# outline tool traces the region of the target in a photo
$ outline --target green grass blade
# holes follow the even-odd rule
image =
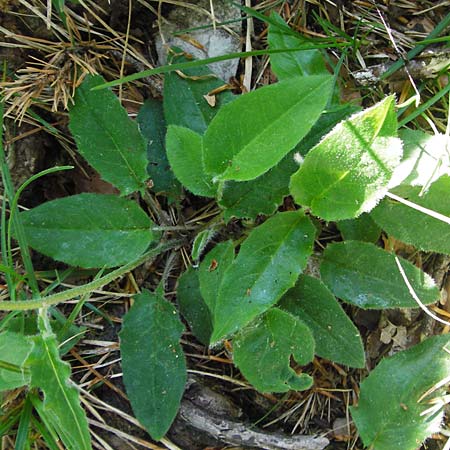
[[[17,432],[15,445],[14,450],[26,450],[29,446],[29,437],[30,423],[32,412],[33,407],[31,401],[28,396],[27,396],[23,405],[21,413],[20,418],[19,426]]]

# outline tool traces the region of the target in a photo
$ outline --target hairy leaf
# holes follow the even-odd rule
[[[211,180],[211,176],[205,173],[203,162],[203,141],[202,136],[187,128],[173,125],[169,125],[166,138],[166,146],[168,158],[175,174],[178,179],[188,190],[197,195],[208,197],[215,197],[216,189]]]
[[[253,230],[242,245],[239,254],[223,276],[219,290],[215,307],[214,324],[214,330],[210,342],[215,343],[241,328],[275,304],[282,295],[295,284],[297,278],[306,265],[307,260],[311,253],[316,230],[307,216],[300,211],[278,213]]]
[[[105,82],[102,77],[88,75],[82,84],[77,88],[74,99],[74,105],[69,112],[70,118],[69,127],[77,145],[79,151],[92,167],[98,171],[103,179],[117,187],[123,196],[145,188],[145,182],[148,177],[147,172],[146,142],[138,129],[137,123],[131,120],[115,95],[107,89],[91,91],[92,88]]]
[[[41,389],[44,394],[43,412],[63,442],[67,449],[91,450],[91,443],[88,425],[85,413],[81,407],[78,391],[70,379],[70,365],[60,359],[57,341],[46,318],[39,318],[41,334],[31,339],[34,345],[33,349],[26,363],[31,369],[31,386]]]
[[[328,74],[323,57],[320,50],[313,50],[310,49],[291,52],[270,54],[270,58],[271,68],[279,80],[297,76],[307,76]],[[270,50],[279,49],[290,49],[310,46],[310,41],[304,39],[300,36],[293,36],[282,29],[284,28],[269,24],[268,41]],[[277,13],[271,13],[271,18],[274,22],[287,26],[284,21]]]
[[[337,297],[362,308],[373,308],[377,309],[390,308],[405,308],[418,306],[409,291],[396,264],[394,255],[370,243],[354,241],[329,244],[323,255],[323,261],[320,268],[321,275],[324,282]],[[428,304],[435,302],[439,299],[439,291],[431,277],[404,259],[399,258],[402,267],[415,292],[423,303]]]
[[[394,97],[390,96],[373,107],[356,114],[339,124],[318,144],[308,153],[301,167],[291,178],[291,193],[298,204],[310,207],[314,214],[326,220],[338,220],[354,218],[374,208],[379,200],[386,194],[389,182],[402,154],[402,142],[396,137],[397,123],[394,108]]]
[[[241,96],[231,103],[222,107],[209,126],[204,136],[204,154],[206,171],[223,180],[247,181],[258,177],[274,166],[307,134],[322,112],[329,97],[332,85],[331,76],[311,76],[309,77],[296,77],[273,85],[267,86]]]
[[[236,365],[251,384],[260,392],[286,392],[290,390],[304,390],[311,387],[313,380],[308,374],[297,374],[290,366],[290,356],[292,355],[296,362],[302,366],[312,361],[314,354],[314,339],[308,327],[294,316],[277,308],[273,308],[268,311],[258,320],[248,326],[237,335],[233,342],[233,358]]]
[[[369,214],[365,213],[354,219],[350,219],[339,221],[337,222],[337,226],[342,236],[346,240],[357,240],[369,242],[376,242],[380,236],[381,230],[379,226],[374,221]]]
[[[90,194],[86,193],[63,198],[50,201],[28,211],[19,213],[29,245],[40,252],[55,259],[71,265],[87,268],[98,267],[112,267],[121,265],[135,258],[145,251],[148,246],[154,239],[151,229],[153,223],[139,206],[135,202],[112,195]]]
[[[372,218],[389,234],[406,243],[411,244],[422,250],[450,254],[450,227],[447,223],[396,201],[385,198],[371,213]],[[401,186],[391,191],[401,197],[428,209],[439,213],[450,218],[450,176],[444,175],[432,184],[429,189],[422,195],[420,186]]]
[[[423,440],[440,429],[443,413],[438,401],[433,407],[432,399],[436,399],[443,394],[442,389],[437,389],[436,385],[450,374],[450,362],[449,347],[450,335],[434,336],[411,348],[382,361],[361,385],[361,392],[358,405],[351,408],[351,413],[360,434],[365,445],[374,450],[416,450]]]
[[[11,390],[25,385],[30,382],[30,375],[28,369],[24,365],[29,355],[32,350],[33,344],[29,339],[22,334],[7,331],[0,333],[0,391]]]
[[[320,280],[309,276],[301,275],[295,287],[287,292],[280,302],[280,307],[306,323],[311,330],[316,344],[315,353],[319,356],[352,367],[363,368],[365,364],[365,354],[360,334],[332,294]]]
[[[146,428],[154,440],[158,440],[162,438],[169,428],[177,413],[187,378],[185,361],[182,349],[179,341],[184,328],[172,304],[165,300],[160,292],[153,293],[145,290],[141,294],[135,297],[135,303],[124,317],[122,330],[120,334],[120,344],[124,384],[134,412],[137,418]]]

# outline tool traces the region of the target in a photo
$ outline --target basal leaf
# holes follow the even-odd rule
[[[92,167],[99,172],[103,179],[117,187],[123,196],[145,188],[145,182],[148,178],[147,171],[146,143],[138,129],[137,123],[131,120],[115,95],[107,89],[91,91],[92,88],[105,82],[102,77],[88,75],[83,83],[77,88],[74,99],[75,104],[69,111],[70,118],[69,127],[77,145],[79,151]]]
[[[295,172],[298,167],[291,152],[274,167],[256,179],[244,182],[229,181],[225,183],[221,197],[218,201],[219,205],[224,209],[224,218],[226,222],[233,217],[255,219],[259,214],[270,215],[274,213],[283,200],[283,198],[289,194],[289,186],[290,176]]]
[[[395,261],[394,255],[370,243],[353,241],[329,244],[323,254],[323,260],[320,270],[323,281],[337,297],[364,309],[371,308],[379,309],[388,308],[409,308],[418,306],[409,291]],[[430,304],[439,300],[439,292],[432,278],[403,258],[399,258],[406,275],[419,299],[425,304]]]
[[[203,162],[203,137],[188,128],[172,125],[170,125],[167,130],[166,145],[168,159],[177,178],[187,189],[196,195],[208,197],[214,197],[217,189],[213,184],[210,176],[205,173]]]
[[[204,154],[206,171],[223,180],[247,181],[258,177],[274,166],[307,134],[322,112],[329,97],[332,85],[331,76],[311,76],[309,77],[297,77],[265,87],[241,96],[231,103],[222,107],[209,126],[204,137]]]
[[[135,258],[145,251],[148,246],[154,239],[151,229],[153,223],[139,206],[135,202],[112,195],[91,194],[85,193],[50,201],[28,211],[19,213],[29,245],[40,252],[57,260],[68,264],[87,268],[98,267],[112,267],[121,265]]]
[[[198,233],[194,239],[192,246],[191,255],[193,261],[198,262],[201,257],[206,247],[211,240],[215,236],[217,232],[214,228],[208,228]]]
[[[361,384],[361,392],[358,405],[351,408],[351,413],[365,446],[369,447],[374,450],[416,450],[428,436],[440,429],[443,413],[438,402],[433,405],[432,400],[443,394],[442,389],[437,389],[436,385],[450,374],[450,360],[449,349],[450,334],[434,336],[413,347],[408,350],[400,352],[389,358],[384,359],[369,375],[367,379]]]
[[[372,217],[385,231],[401,241],[412,245],[422,250],[450,254],[450,228],[448,224],[429,215],[393,200],[386,198],[370,213]],[[422,194],[420,186],[401,186],[391,191],[401,197],[428,209],[439,213],[450,218],[450,176],[444,175],[432,184],[427,191]]]
[[[326,220],[338,220],[354,218],[374,208],[379,200],[386,194],[389,182],[402,154],[402,143],[396,136],[397,123],[394,108],[394,97],[390,96],[373,107],[356,114],[339,124],[318,144],[309,152],[299,170],[291,178],[291,193],[298,204],[310,207],[314,214]]]
[[[241,246],[240,252],[223,276],[216,301],[214,319],[214,330],[210,342],[215,343],[240,329],[275,304],[284,293],[295,284],[297,278],[306,265],[307,260],[311,253],[315,235],[315,229],[308,217],[300,211],[278,213],[253,230]]]
[[[172,304],[165,300],[160,292],[153,293],[148,291],[143,291],[141,295],[136,296],[134,305],[124,317],[122,330],[120,334],[120,345],[122,360],[123,378],[127,393],[136,417],[145,427],[154,440],[158,440],[162,438],[169,428],[177,413],[186,382],[186,366],[183,352],[180,343],[180,339],[184,328]]]
[[[271,54],[270,57],[271,68],[279,80],[297,76],[307,76],[328,74],[323,57],[320,50],[311,50]],[[303,46],[310,47],[311,42],[301,38],[301,35],[295,36],[286,32],[282,27],[278,27],[271,23],[269,26],[268,41],[270,50],[279,49],[286,49],[299,48]],[[286,26],[284,21],[277,13],[271,13],[271,20]]]
[[[201,66],[196,68],[186,69],[182,73],[174,71],[166,74],[164,78],[164,112],[168,125],[176,125],[188,128],[197,133],[203,134],[207,127],[222,105],[231,101],[234,97],[229,90],[207,97],[209,93],[222,86],[226,83],[215,76],[207,66]],[[180,55],[173,58],[172,62],[177,63],[191,61],[184,56]],[[213,107],[208,101],[213,102]]]
[[[295,287],[288,291],[280,302],[279,306],[308,325],[313,334],[316,345],[315,352],[318,356],[352,367],[363,368],[365,364],[365,354],[360,334],[332,294],[320,280],[309,276],[301,275]]]
[[[357,240],[375,243],[381,235],[381,230],[368,213],[362,213],[358,218],[338,221],[336,225],[341,233],[342,237],[346,240]]]
[[[313,379],[308,374],[297,374],[290,366],[290,356],[292,355],[296,362],[302,366],[312,361],[314,354],[314,339],[308,327],[294,316],[277,308],[272,308],[259,319],[239,333],[233,341],[233,358],[236,365],[251,384],[260,392],[286,392],[290,390],[305,390],[312,386]]]
[[[161,101],[151,98],[145,101],[138,114],[137,119],[140,130],[147,142],[147,156],[148,160],[147,171],[152,181],[153,185],[152,190],[157,193],[163,193],[172,198],[176,198],[180,197],[181,191],[181,187],[176,179],[168,161],[165,147],[166,127],[162,105]]]
[[[199,271],[190,267],[178,278],[177,296],[177,300],[180,312],[187,322],[194,336],[204,345],[208,345],[212,331],[212,317],[209,308],[203,299],[200,291],[199,278]]]
[[[30,380],[30,374],[28,369],[24,365],[29,355],[32,350],[33,344],[29,339],[22,334],[7,331],[0,333],[0,391],[11,390],[29,384]]]
[[[233,243],[231,241],[228,241],[217,244],[205,257],[199,267],[199,271],[200,291],[211,313],[214,314],[216,302],[221,282],[225,273],[234,260],[235,254]]]
[[[57,340],[51,331],[49,323],[45,319],[41,319],[41,334],[31,339],[34,345],[33,350],[26,362],[31,371],[31,386],[39,388],[44,394],[43,412],[64,444],[66,449],[92,450],[88,425],[85,413],[81,407],[78,391],[70,379],[70,365],[60,359]]]

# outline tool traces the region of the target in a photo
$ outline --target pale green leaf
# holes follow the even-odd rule
[[[32,349],[33,344],[29,339],[22,334],[8,331],[0,333],[0,391],[11,390],[25,385],[30,382],[30,375],[28,369],[24,365]]]
[[[305,365],[312,361],[314,354],[314,339],[308,327],[294,316],[277,308],[271,308],[260,318],[240,332],[233,341],[233,359],[235,364],[251,384],[260,392],[286,392],[290,390],[305,390],[312,386],[313,379],[308,374],[297,374],[290,366],[290,355],[299,365]]]
[[[89,430],[85,413],[80,404],[79,392],[70,380],[70,365],[59,358],[58,343],[46,319],[40,318],[41,324],[41,334],[31,339],[34,344],[34,348],[27,361],[31,371],[31,386],[39,388],[44,394],[43,412],[57,433],[67,449],[90,450],[91,446]]]
[[[214,319],[214,330],[210,342],[215,343],[240,329],[275,304],[288,289],[293,287],[299,275],[306,265],[307,259],[311,255],[315,234],[315,229],[310,220],[302,211],[298,211],[278,213],[253,230],[241,246],[240,252],[223,276],[216,301]]]
[[[194,336],[204,345],[208,345],[212,331],[212,317],[210,311],[201,294],[200,289],[198,271],[190,267],[178,278],[177,297],[177,301],[180,312],[187,322]]]
[[[297,77],[265,87],[241,96],[233,102],[222,107],[209,126],[204,137],[204,157],[206,171],[223,180],[247,181],[258,177],[277,164],[308,132],[319,117],[327,102],[332,86],[332,78],[328,76],[312,76],[308,77]]]
[[[421,250],[450,254],[450,226],[445,222],[396,201],[385,198],[371,213],[372,217],[387,233],[404,242],[413,245]],[[422,194],[422,188],[418,186],[411,187],[407,186],[400,186],[391,192],[416,204],[450,218],[450,176],[444,175],[432,184],[427,191]]]
[[[203,141],[202,136],[187,128],[173,125],[169,125],[166,137],[166,145],[167,155],[172,168],[178,180],[190,191],[196,195],[208,197],[214,197],[216,192],[216,188],[213,184],[210,176],[205,173],[203,162]]]
[[[50,201],[28,211],[20,213],[20,217],[29,245],[40,252],[57,260],[72,265],[86,268],[97,267],[112,267],[124,264],[135,258],[145,251],[154,238],[151,229],[153,223],[139,206],[135,202],[112,195],[90,194],[86,193]]]
[[[370,242],[375,242],[379,239],[381,232],[380,228],[374,221],[369,214],[365,213],[354,219],[350,219],[339,221],[336,224],[342,236],[346,240],[356,240]]]
[[[434,336],[415,346],[383,360],[369,375],[367,379],[362,382],[360,396],[357,407],[351,407],[351,413],[363,441],[366,446],[374,450],[416,450],[424,440],[433,433],[439,431],[443,416],[443,411],[438,402],[433,405],[432,400],[437,399],[443,394],[442,389],[436,389],[436,385],[448,376],[450,372],[450,361],[449,348],[450,334]]]
[[[120,334],[120,345],[122,361],[123,379],[129,399],[136,417],[145,427],[154,440],[160,440],[168,430],[177,413],[186,382],[186,365],[183,352],[180,343],[180,339],[184,328],[172,304],[165,300],[160,292],[153,293],[145,290],[135,298],[135,303],[124,317],[122,330]]]
[[[370,243],[354,241],[329,244],[323,254],[323,260],[320,270],[323,281],[338,298],[362,308],[372,308],[376,309],[391,308],[404,308],[419,307],[411,295],[395,261],[395,255],[384,250]],[[415,292],[424,304],[430,304],[436,302],[439,298],[439,291],[431,277],[403,258],[399,258],[402,267]]]
[[[307,324],[313,334],[316,345],[315,352],[318,356],[352,367],[363,368],[365,364],[365,355],[361,337],[357,329],[345,313],[333,295],[319,279],[301,275],[295,287],[288,291],[280,302],[279,306]]]
[[[148,177],[147,170],[146,143],[139,131],[137,123],[131,120],[115,95],[107,89],[91,91],[92,88],[105,82],[102,77],[88,75],[75,92],[74,103],[69,112],[70,118],[69,127],[77,145],[79,151],[92,167],[99,172],[103,179],[117,187],[123,196],[145,188],[145,182]]]
[[[194,239],[192,246],[191,255],[194,262],[198,261],[202,255],[206,247],[211,240],[216,235],[216,231],[212,228],[208,228],[199,232]]]
[[[314,214],[326,220],[338,220],[354,218],[374,208],[379,200],[386,194],[389,182],[402,154],[402,142],[396,137],[397,123],[394,108],[394,97],[390,96],[376,105],[353,116],[339,124],[318,144],[308,153],[301,167],[291,178],[291,193],[298,204],[310,207]]]
[[[294,52],[276,53],[270,55],[271,68],[279,80],[297,76],[307,76],[328,74],[323,57],[320,50],[302,50]],[[300,35],[296,36],[286,32],[282,27],[271,24],[269,26],[268,41],[270,50],[299,48],[303,46],[311,47],[311,42],[303,38]],[[286,26],[284,20],[277,14],[273,12],[270,18],[277,23]]]
[[[233,244],[231,241],[228,241],[217,244],[205,257],[199,267],[199,272],[200,290],[204,300],[212,314],[214,314],[216,302],[222,278],[234,259],[235,253]]]

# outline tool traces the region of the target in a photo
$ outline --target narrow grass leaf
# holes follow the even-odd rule
[[[126,263],[143,253],[149,245],[155,238],[151,230],[153,223],[139,206],[135,202],[112,195],[90,194],[86,193],[50,201],[28,211],[19,214],[29,245],[40,252],[57,260],[72,265],[86,268],[101,267],[115,267]]]
[[[450,254],[450,228],[448,224],[431,216],[398,202],[385,198],[370,214],[378,225],[382,227],[387,233],[404,242],[413,245],[421,250]],[[429,190],[422,194],[422,188],[418,186],[400,186],[391,192],[416,204],[437,212],[450,218],[450,176],[443,175],[429,187]]]
[[[275,304],[288,289],[293,287],[299,275],[306,265],[307,259],[311,255],[315,234],[315,229],[309,218],[300,211],[278,213],[253,230],[241,246],[240,252],[223,276],[218,293],[215,307],[213,335],[211,339],[212,344],[219,341],[240,329]]]
[[[446,335],[434,336],[407,350],[385,359],[377,366],[361,384],[361,392],[358,405],[351,407],[351,413],[365,446],[369,447],[374,450],[415,450],[431,434],[439,431],[443,418],[443,408],[439,406],[440,402],[439,397],[444,394],[443,389],[433,388],[450,374],[450,361],[449,348],[450,334]]]
[[[92,167],[99,172],[103,179],[117,187],[123,196],[145,189],[145,182],[148,177],[147,170],[146,143],[138,128],[137,123],[131,120],[115,95],[110,90],[90,91],[94,87],[105,83],[102,77],[89,75],[81,85],[77,88],[74,99],[74,105],[69,112],[70,119],[69,127],[77,145],[79,151]]]
[[[222,107],[209,126],[204,136],[204,157],[206,171],[223,180],[247,181],[258,177],[274,166],[307,134],[322,112],[327,102],[332,86],[332,78],[328,76],[311,76],[309,77],[297,77],[272,85],[264,87],[240,97],[231,103]]]
[[[271,308],[262,317],[242,330],[233,341],[233,360],[236,365],[251,384],[260,392],[286,392],[290,390],[304,390],[311,387],[313,380],[308,374],[297,374],[290,366],[290,359],[291,355],[298,364],[305,365],[312,361],[314,354],[314,339],[307,325],[294,316],[277,308]]]
[[[137,418],[145,427],[154,440],[160,440],[167,432],[177,413],[185,386],[187,376],[185,359],[180,343],[180,339],[184,328],[172,304],[164,299],[161,292],[154,293],[144,290],[141,294],[135,297],[135,303],[124,317],[122,330],[120,334],[120,344],[124,384],[134,412]]]
[[[280,302],[279,306],[307,324],[313,334],[316,345],[315,352],[318,356],[352,367],[363,368],[365,364],[365,354],[360,334],[355,326],[345,313],[333,295],[323,283],[318,279],[307,276],[301,275],[295,287],[288,291]]]
[[[374,208],[379,200],[386,194],[389,182],[402,154],[402,143],[397,137],[397,124],[394,109],[394,97],[390,96],[371,108],[356,114],[339,124],[318,144],[309,152],[299,170],[291,178],[291,193],[298,204],[310,207],[314,214],[326,220],[338,220],[354,218]]]
[[[394,255],[370,243],[355,241],[348,241],[328,245],[324,252],[320,270],[323,281],[338,298],[364,309],[403,308],[419,307],[408,290],[396,264]],[[424,304],[430,304],[436,302],[439,298],[439,291],[431,277],[408,261],[400,258],[402,266],[417,295]]]

